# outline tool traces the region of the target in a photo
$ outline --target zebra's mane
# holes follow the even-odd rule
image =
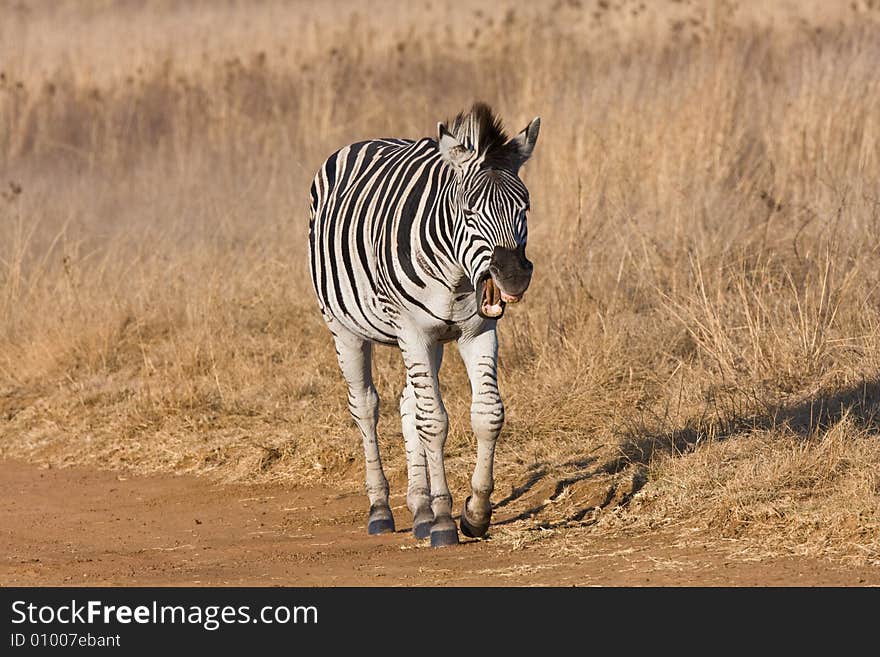
[[[505,131],[501,120],[486,103],[476,102],[468,113],[459,113],[451,123],[449,129],[450,133],[463,145],[479,154],[485,165],[493,167],[505,167],[513,165],[515,161],[516,151],[508,142],[509,138]]]

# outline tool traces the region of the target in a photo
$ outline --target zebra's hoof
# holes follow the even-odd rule
[[[490,522],[491,515],[487,516],[485,520],[481,522],[473,522],[468,516],[468,503],[471,499],[469,496],[465,502],[461,515],[460,524],[462,533],[467,537],[472,538],[480,538],[486,535]]]
[[[373,506],[370,511],[370,515],[368,525],[368,535],[375,535],[387,533],[393,533],[395,530],[395,523],[390,509],[386,506]]]
[[[375,535],[387,533],[393,533],[395,530],[395,524],[393,518],[379,518],[381,519],[370,520],[368,524],[368,533],[371,535]]]
[[[458,532],[454,522],[448,517],[439,521],[435,521],[430,531],[431,548],[450,546],[459,544]]]
[[[412,530],[415,538],[420,540],[428,538],[430,536],[434,518],[433,519],[433,514],[429,509],[415,514],[413,520],[413,528]]]

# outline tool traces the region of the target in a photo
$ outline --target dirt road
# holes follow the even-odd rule
[[[823,560],[784,558],[758,562],[738,560],[717,550],[676,547],[669,536],[658,535],[603,539],[594,533],[514,544],[507,540],[470,541],[456,548],[433,550],[410,537],[406,508],[395,508],[399,532],[377,538],[366,535],[363,496],[319,488],[291,490],[281,486],[225,486],[189,476],[130,477],[101,471],[74,469],[43,469],[30,464],[0,461],[0,585],[454,585],[849,585],[880,584],[880,567],[849,568]],[[572,540],[593,542],[586,550],[565,550]],[[404,500],[392,497],[393,504],[402,505]]]

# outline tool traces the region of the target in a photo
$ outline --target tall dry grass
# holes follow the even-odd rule
[[[785,552],[880,560],[880,446],[878,442],[880,134],[880,12],[870,4],[709,2],[691,3],[584,2],[532,6],[511,2],[490,11],[463,1],[453,7],[281,4],[69,3],[3,7],[0,37],[0,454],[49,463],[199,473],[236,480],[328,481],[357,488],[363,465],[329,338],[313,303],[305,252],[308,183],[324,157],[342,144],[372,136],[420,136],[476,99],[488,100],[514,129],[540,113],[544,128],[536,154],[523,173],[532,194],[530,253],[537,272],[526,302],[501,322],[501,385],[509,415],[498,454],[498,498],[523,519],[514,531],[581,523],[605,532],[671,525]],[[464,493],[474,455],[464,370],[450,352],[442,374],[451,420],[448,467],[457,496]],[[383,407],[380,430],[392,485],[401,491],[406,469],[395,404],[403,376],[397,352],[383,348],[375,365]]]

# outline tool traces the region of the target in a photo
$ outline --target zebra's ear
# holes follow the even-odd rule
[[[509,140],[508,145],[513,148],[514,155],[518,161],[518,166],[522,166],[531,156],[533,151],[539,134],[540,126],[540,117],[536,117],[531,121],[527,127],[514,137]]]
[[[472,153],[455,138],[441,121],[438,125],[438,144],[441,158],[456,169],[460,169]]]

